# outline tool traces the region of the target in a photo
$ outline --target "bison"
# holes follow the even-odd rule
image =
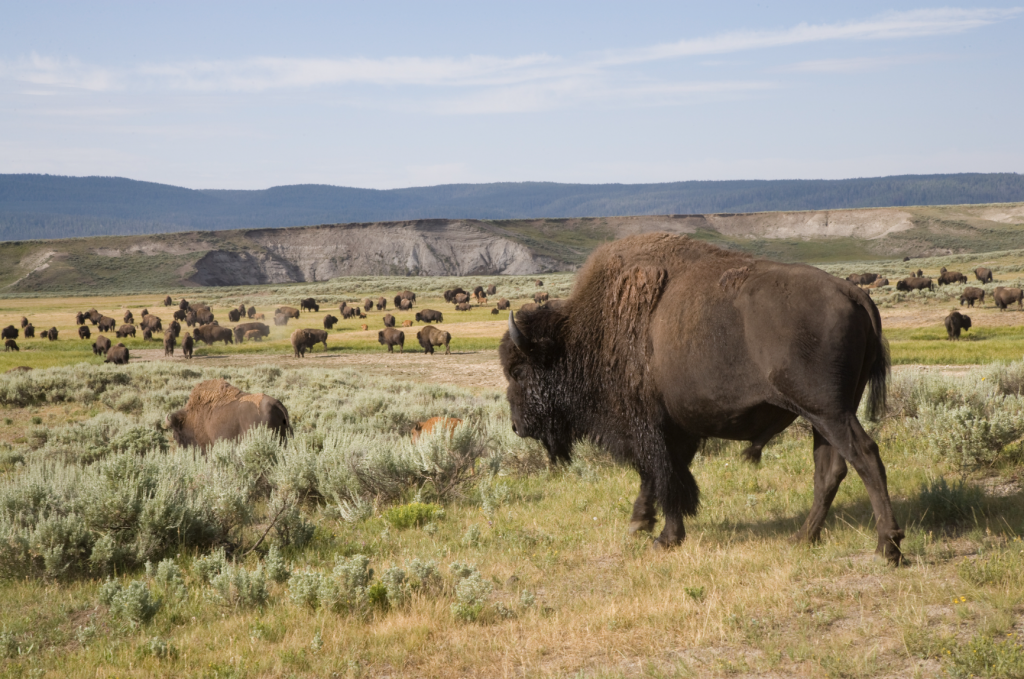
[[[58,339],[58,335],[59,331],[56,327],[51,327],[49,331],[47,331],[46,338],[50,341],[55,341]]]
[[[378,332],[378,340],[381,345],[386,345],[389,353],[393,353],[393,345],[399,345],[400,351],[404,352],[404,348],[405,332],[389,327]]]
[[[116,345],[111,347],[106,353],[105,363],[111,363],[117,365],[125,365],[129,363],[129,351],[121,342]]]
[[[182,310],[174,310],[172,317],[175,321],[186,322],[187,312]]]
[[[237,309],[231,309],[228,313],[228,318],[229,322],[234,323],[238,323],[241,319],[241,315]]]
[[[274,324],[277,326],[286,326],[289,320],[289,316],[282,314],[277,313],[274,317]]]
[[[101,335],[100,335],[92,345],[93,353],[96,355],[105,355],[110,348],[111,344],[109,339]]]
[[[402,322],[402,327],[412,327],[413,325],[413,321],[411,320],[406,320]]]
[[[97,325],[103,316],[99,311],[93,308],[84,313],[93,325]]]
[[[889,285],[890,283],[888,278],[880,277],[882,278],[878,278],[866,287],[873,288],[879,288],[884,287]]]
[[[957,311],[953,311],[944,319],[944,324],[947,331],[948,340],[952,340],[959,341],[961,330],[968,331],[971,327],[971,320],[969,316],[961,314]]]
[[[27,317],[23,316],[20,321],[20,325],[22,329],[26,328],[30,323]]]
[[[181,330],[181,325],[176,321],[172,321],[169,326],[169,330],[173,332],[175,338],[179,337]]]
[[[676,235],[654,233],[624,238],[596,249],[578,274],[569,300],[512,315],[499,347],[514,433],[541,441],[553,462],[570,459],[576,439],[596,440],[639,471],[641,483],[630,521],[630,532],[653,530],[658,505],[666,517],[655,547],[671,547],[685,539],[683,516],[697,512],[700,491],[689,467],[704,438],[751,441],[743,456],[759,462],[762,447],[801,415],[812,425],[814,445],[814,498],[810,513],[796,537],[816,541],[849,462],[864,481],[875,516],[877,551],[892,563],[900,562],[903,533],[894,518],[878,447],[861,425],[856,414],[864,390],[869,390],[868,413],[875,416],[884,409],[889,360],[878,311],[866,291],[811,266],[775,263]]]
[[[249,306],[247,312],[247,316],[249,319],[253,319],[256,315],[256,310],[254,306]]]
[[[455,311],[468,311],[471,309],[471,305],[467,302],[463,302],[455,305]]]
[[[173,330],[169,328],[164,334],[164,338],[163,342],[164,348],[164,356],[173,356],[175,344],[176,344],[176,336]]]
[[[214,323],[215,318],[214,315],[208,307],[198,307],[191,310],[195,312],[195,321],[197,325],[206,325]],[[154,330],[160,330],[160,327],[155,327]]]
[[[484,290],[483,286],[476,286],[473,292],[473,296],[477,298],[478,300],[483,298],[486,296]]]
[[[942,271],[937,280],[939,286],[956,283],[967,283],[967,277],[959,271]]]
[[[851,274],[845,279],[857,285],[868,285],[874,282],[878,278],[878,274],[874,273],[866,273],[862,274]]]
[[[468,303],[470,299],[469,295],[465,293],[458,293],[451,299],[454,304]]]
[[[143,315],[140,325],[140,328],[144,330],[148,330],[152,333],[161,332],[163,331],[162,323],[162,319],[152,314]],[[212,314],[211,314],[208,322],[212,322]],[[197,321],[200,315],[197,311]]]
[[[179,310],[183,310],[186,311],[190,309],[190,303],[186,299],[182,298],[178,305]]]
[[[193,355],[194,343],[193,337],[190,333],[186,332],[182,342],[182,350],[183,356],[187,359],[191,359]]]
[[[993,280],[993,273],[991,269],[983,267],[979,267],[974,270],[974,273],[978,281],[984,283],[991,283]]]
[[[91,339],[91,332],[88,326],[82,325],[84,326],[79,326],[78,330],[78,334],[80,339]]]
[[[510,301],[505,298],[501,298],[496,304],[496,308],[499,310],[506,310],[510,309]]]
[[[525,313],[534,311],[539,308],[539,305],[535,303],[528,303],[523,304],[519,309],[518,313]]]
[[[180,446],[196,446],[204,450],[218,440],[239,438],[251,428],[262,425],[275,432],[282,439],[293,433],[287,409],[276,399],[267,395],[246,393],[220,379],[201,382],[192,391],[184,408],[171,413],[166,418],[165,425],[171,432],[176,443]]]
[[[100,332],[111,331],[115,330],[116,325],[116,321],[114,318],[106,316],[101,316],[96,324]]]
[[[289,318],[293,318],[298,319],[300,316],[300,311],[294,308],[286,306],[282,306],[275,310],[275,314],[279,314],[287,316]]]
[[[247,340],[258,341],[262,341],[263,335],[260,331],[256,330],[246,330],[244,333],[243,339]]]
[[[931,278],[917,277],[910,277],[897,282],[896,287],[897,291],[903,291],[922,290],[926,289],[931,290],[933,289],[933,282]]]
[[[500,313],[499,310],[500,309],[494,308],[491,309],[491,314],[493,315],[497,315]]]
[[[975,287],[965,287],[959,299],[961,307],[966,302],[969,307],[974,307],[975,302],[984,303],[985,293],[983,289]]]
[[[486,294],[489,296],[496,294],[496,286],[495,284],[491,284],[487,286],[486,290]]]
[[[76,325],[83,325],[87,319],[86,315],[82,312],[77,312],[75,317],[75,321]]]
[[[369,298],[364,298],[362,302],[363,303],[363,307],[365,311],[369,311],[374,307],[374,302]]]
[[[425,434],[429,434],[437,429],[448,433],[449,437],[453,436],[455,429],[462,424],[462,420],[457,418],[445,417],[433,417],[421,422],[417,422],[413,427],[410,433],[411,442],[416,443],[420,437]]]
[[[233,334],[231,329],[214,324],[208,324],[197,327],[194,331],[194,338],[207,344],[211,345],[219,341],[223,341],[226,345],[233,344]]]
[[[327,314],[324,318],[323,323],[323,327],[328,330],[333,329],[334,325],[338,323],[339,319],[331,314]]]
[[[385,327],[395,327],[395,323],[396,319],[392,314],[384,314],[383,318],[383,322]]]
[[[538,287],[542,287],[544,284],[542,280],[538,279],[536,280],[535,281],[535,285]]]
[[[125,324],[120,327],[115,333],[116,338],[125,338],[130,336],[134,338],[136,335],[136,329],[134,325]]]
[[[429,323],[434,322],[439,323],[443,322],[443,313],[438,311],[429,309],[425,309],[415,314],[415,320],[418,322]]]
[[[426,326],[417,333],[417,339],[427,354],[434,354],[434,346],[444,346],[446,355],[451,354],[449,345],[451,340],[451,334],[434,326]]]
[[[376,308],[378,311],[382,311],[386,309],[387,303],[387,299],[384,297],[379,297],[376,303]]]
[[[408,299],[401,299],[399,304],[397,305],[400,310],[405,311],[412,309],[412,301]]]
[[[921,269],[919,269],[914,273],[914,277],[918,278],[922,278],[923,277],[923,273]]]
[[[126,324],[134,324],[134,317],[131,310],[127,310],[123,317],[123,322]]]
[[[146,328],[143,332],[143,337],[142,337],[144,341],[151,341],[154,339],[152,329]]]
[[[184,320],[188,327],[194,327],[197,323],[197,315],[195,311],[190,309],[186,313]]]
[[[464,289],[460,287],[456,287],[456,288],[445,291],[444,296],[445,301],[449,303],[454,303],[455,298],[458,294],[462,294],[467,295],[468,299],[468,293]]]
[[[167,296],[166,296],[163,302],[164,306],[168,307],[173,305],[173,300],[169,295]]]
[[[294,352],[294,357],[299,358],[304,357],[307,350],[312,351],[313,347],[318,343],[322,343],[326,351],[328,334],[325,330],[315,329],[296,329],[291,336],[291,340]]]
[[[34,338],[35,334],[35,328],[33,324],[29,323],[24,329],[24,338]],[[88,328],[85,329],[88,330]]]
[[[15,340],[10,338],[5,340],[5,352],[10,351],[19,352],[20,350]]]
[[[316,302],[314,298],[306,298],[300,301],[300,310],[310,310],[315,312],[319,312],[319,306]]]
[[[16,339],[19,335],[19,330],[13,325],[9,325],[0,331],[0,339]]]
[[[1022,307],[1022,299],[1024,299],[1024,294],[1020,288],[1007,288],[999,286],[995,288],[992,295],[995,306],[1001,310],[1005,310],[1016,301],[1019,309]]]
[[[534,294],[534,302],[539,305],[544,303],[548,301],[549,297],[549,292],[538,292]]]

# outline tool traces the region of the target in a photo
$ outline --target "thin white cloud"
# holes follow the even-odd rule
[[[867,57],[834,59],[812,60],[795,63],[779,69],[783,71],[814,73],[854,73],[881,70],[893,66],[927,61],[936,57],[920,56],[897,57]]]
[[[118,88],[117,79],[111,71],[98,66],[85,64],[75,59],[60,59],[42,56],[32,53],[29,57],[7,62],[0,61],[0,77],[37,85],[98,91],[107,91]]]

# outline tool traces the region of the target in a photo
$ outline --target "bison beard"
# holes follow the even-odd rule
[[[655,545],[672,547],[686,537],[682,517],[695,514],[699,503],[698,487],[689,467],[702,439],[711,437],[751,441],[744,457],[759,462],[762,446],[801,415],[813,425],[815,469],[813,505],[797,537],[816,541],[849,462],[863,479],[876,517],[877,551],[894,564],[902,559],[899,546],[904,534],[894,519],[879,449],[855,418],[864,389],[870,386],[869,411],[873,416],[884,408],[889,361],[877,308],[859,287],[811,267],[758,260],[683,237],[658,233],[622,239],[595,250],[578,275],[570,300],[511,316],[498,352],[509,384],[507,393],[514,433],[542,441],[552,461],[569,460],[573,441],[583,438],[599,441],[640,473],[641,483],[629,530],[652,530],[657,502],[665,515],[665,525]]]

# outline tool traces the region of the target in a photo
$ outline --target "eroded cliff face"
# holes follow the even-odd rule
[[[464,275],[487,274],[526,275],[572,268],[566,263],[536,255],[526,246],[490,232],[469,222],[442,220],[415,221],[246,231],[246,238],[256,246],[250,251],[210,251],[195,264],[196,273],[189,280],[200,285],[226,285],[320,281],[346,275]]]

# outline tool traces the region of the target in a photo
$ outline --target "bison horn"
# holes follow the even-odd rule
[[[529,355],[531,347],[531,343],[529,339],[518,327],[515,322],[513,313],[510,309],[509,320],[509,334],[510,338],[517,348],[525,354]]]

